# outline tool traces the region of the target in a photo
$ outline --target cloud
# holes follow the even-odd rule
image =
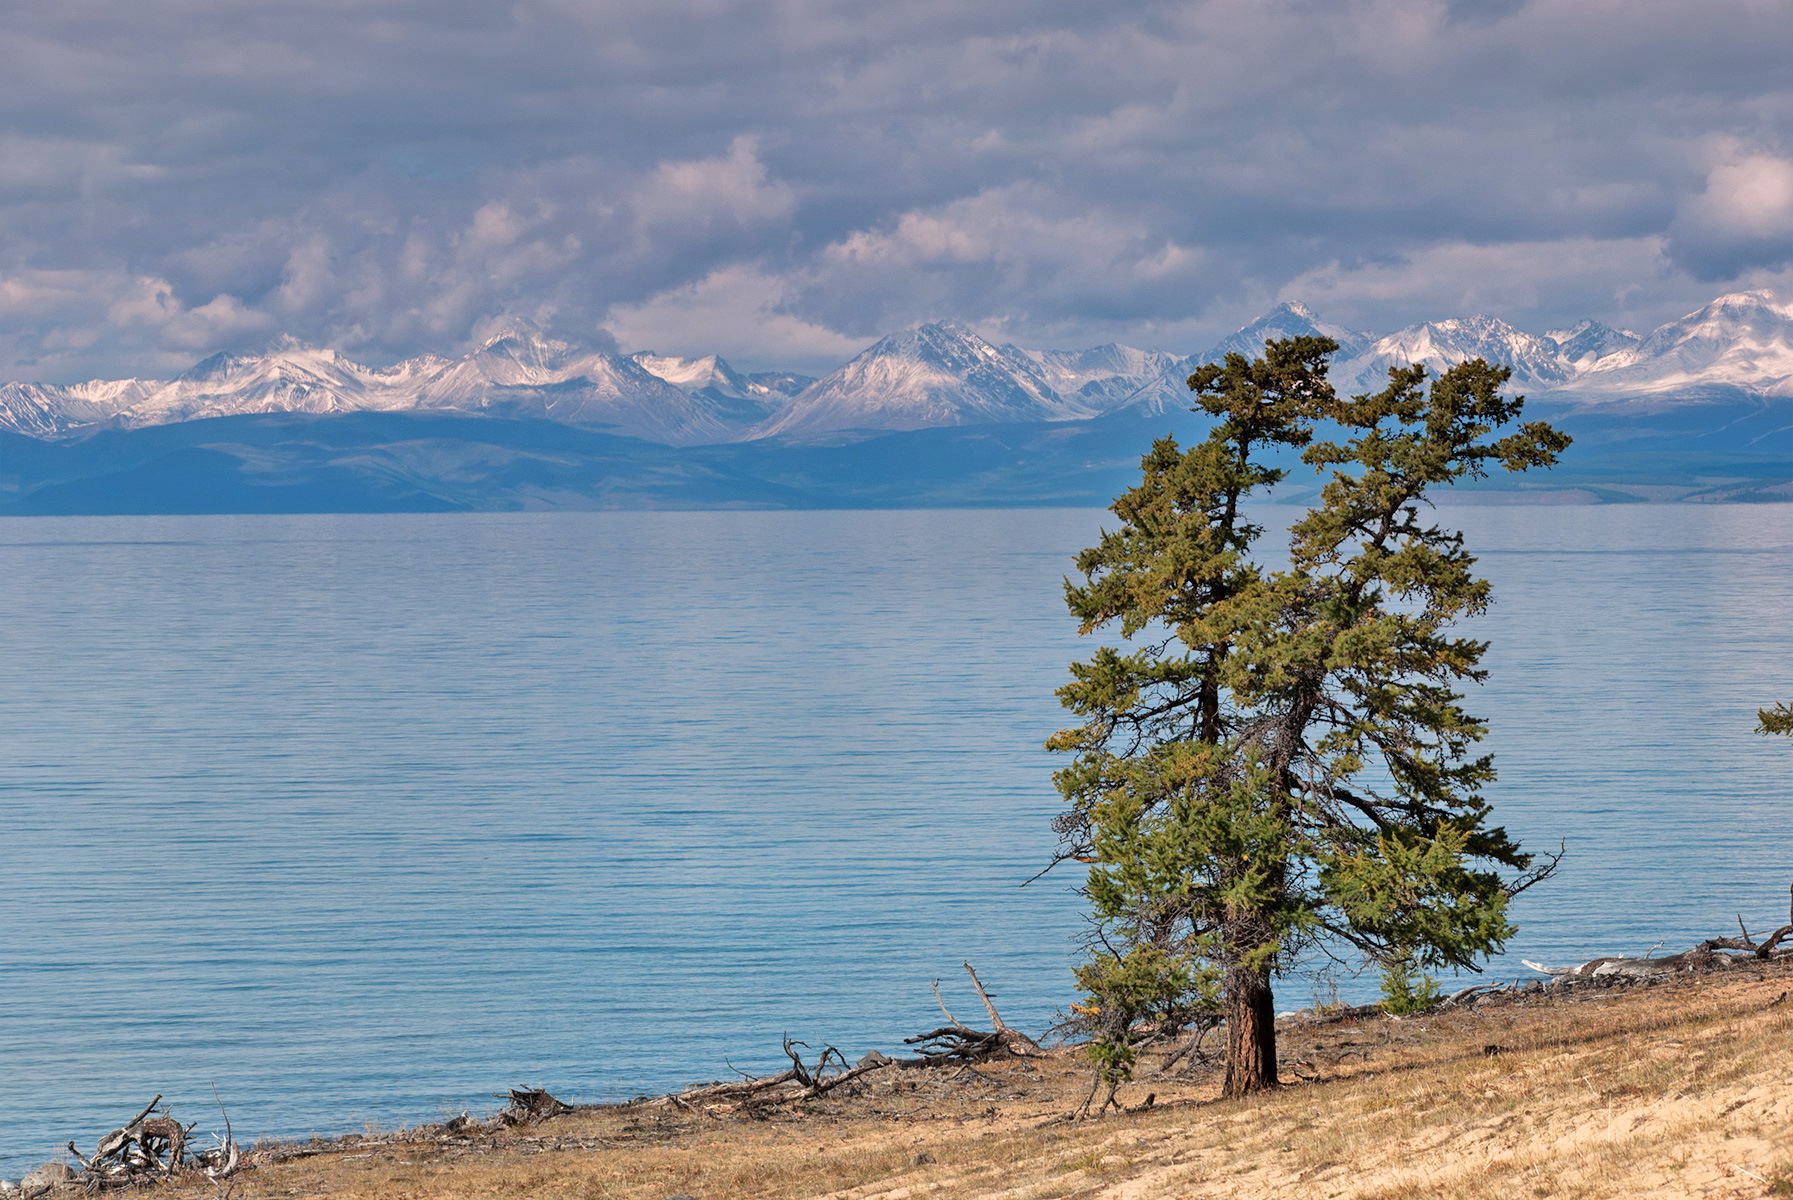
[[[0,278],[28,282],[33,303],[0,307],[0,374],[139,374],[277,330],[378,360],[459,348],[497,316],[526,315],[567,336],[645,338],[663,350],[725,347],[753,362],[788,354],[813,363],[910,321],[950,315],[1019,340],[1072,346],[1112,338],[1198,350],[1280,296],[1304,289],[1380,328],[1480,306],[1538,328],[1589,316],[1641,325],[1680,314],[1699,291],[1793,263],[1793,95],[1785,81],[1793,8],[1750,0],[1617,5],[1607,0],[1130,0],[1099,6],[1054,0],[878,5],[865,0],[672,0],[648,7],[611,0],[285,0],[188,0],[177,23],[153,5],[93,0],[20,8],[0,45]]]
[[[1750,267],[1778,267],[1793,259],[1793,161],[1770,153],[1737,154],[1710,169],[1703,192],[1689,198],[1681,207],[1670,229],[1672,252],[1677,262],[1702,280],[1729,280]]]
[[[692,161],[661,161],[649,172],[630,198],[637,235],[645,247],[666,236],[678,237],[703,236],[720,227],[745,230],[765,225],[781,225],[792,216],[796,204],[792,187],[782,181],[769,179],[765,165],[758,158],[756,138],[736,137],[727,155]]]
[[[174,314],[162,326],[158,341],[163,347],[209,353],[221,348],[233,348],[246,339],[266,335],[276,328],[275,318],[269,314],[246,306],[234,297],[221,294],[201,306]]]
[[[1361,328],[1385,330],[1402,325],[1415,309],[1430,317],[1492,312],[1541,332],[1550,319],[1545,300],[1573,297],[1578,311],[1607,313],[1616,323],[1636,322],[1630,306],[1637,290],[1651,288],[1672,306],[1693,306],[1710,295],[1701,289],[1674,286],[1674,271],[1661,236],[1611,240],[1587,238],[1486,244],[1445,242],[1384,259],[1327,262],[1288,281],[1279,288],[1275,300],[1299,300],[1340,322]]]
[[[604,327],[627,352],[643,350],[697,357],[717,352],[744,369],[768,368],[778,364],[824,371],[860,352],[871,339],[850,337],[792,314],[793,286],[788,280],[748,265],[734,265],[719,269],[702,280],[674,288],[636,304],[614,306],[606,315]]]

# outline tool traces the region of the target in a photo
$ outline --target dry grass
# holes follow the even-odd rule
[[[1075,1060],[991,1066],[948,1080],[945,1073],[888,1072],[855,1095],[805,1117],[711,1119],[657,1108],[585,1111],[477,1151],[422,1143],[353,1148],[259,1169],[236,1181],[238,1200],[298,1196],[410,1200],[432,1197],[523,1196],[615,1200],[830,1197],[841,1200],[1091,1197],[1335,1197],[1368,1200],[1793,1195],[1793,999],[1774,1005],[1793,977],[1765,970],[1634,990],[1526,1000],[1474,1013],[1289,1029],[1281,1035],[1286,1070],[1312,1077],[1249,1102],[1219,1102],[1214,1076],[1136,1083],[1123,1096],[1136,1105],[1154,1091],[1157,1107],[1075,1125],[1038,1126],[1080,1098],[1087,1076]]]

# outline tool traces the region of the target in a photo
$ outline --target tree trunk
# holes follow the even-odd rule
[[[1227,1064],[1223,1097],[1234,1098],[1275,1086],[1277,1079],[1273,994],[1267,973],[1234,965],[1226,974],[1227,1023]]]

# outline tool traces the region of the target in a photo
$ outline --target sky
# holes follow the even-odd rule
[[[1077,348],[1110,341],[1183,352],[1200,351],[1283,300],[1302,300],[1330,322],[1381,333],[1421,320],[1486,312],[1538,333],[1591,317],[1642,332],[1726,291],[1767,286],[1793,300],[1793,11],[1783,0],[1193,0],[1181,3],[1050,0],[657,0],[652,4],[576,0],[10,0],[0,58],[0,378],[52,380],[171,375],[215,350],[249,351],[284,333],[370,363],[465,351],[508,316],[621,351],[723,355],[743,369],[829,370],[887,331],[946,317],[1029,347]]]

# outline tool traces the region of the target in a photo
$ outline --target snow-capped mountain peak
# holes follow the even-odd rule
[[[766,436],[833,439],[930,426],[1074,420],[1122,410],[1151,414],[1190,407],[1186,379],[1196,366],[1235,352],[1256,356],[1268,339],[1321,334],[1341,343],[1331,370],[1341,393],[1381,390],[1389,367],[1422,363],[1436,374],[1474,356],[1511,367],[1513,389],[1578,404],[1689,404],[1720,395],[1793,396],[1793,308],[1768,291],[1726,294],[1643,337],[1589,320],[1536,336],[1489,315],[1429,320],[1378,338],[1333,325],[1298,301],[1283,303],[1207,351],[1191,357],[1111,343],[1082,350],[1033,350],[991,343],[962,321],[935,321],[890,334],[822,380],[776,372],[745,376],[716,355],[687,358],[643,352],[628,357],[551,337],[526,321],[508,320],[461,358],[421,355],[386,367],[366,367],[333,350],[278,337],[258,353],[215,353],[170,380],[99,380],[71,385],[14,382],[0,386],[0,429],[57,438],[109,426],[139,426],[256,412],[330,413],[366,410],[501,414],[581,425],[679,445]]]
[[[658,355],[650,352],[638,352],[630,358],[645,370],[690,395],[702,397],[731,418],[749,422],[759,421],[789,401],[791,394],[754,381],[736,371],[718,355],[690,358]]]
[[[1056,392],[1031,357],[995,347],[963,323],[945,321],[925,324],[883,338],[840,369],[807,388],[756,432],[763,436],[817,437],[869,429],[892,430],[979,423],[1062,420],[1093,415],[1098,410]]]
[[[1263,354],[1265,341],[1304,336],[1325,336],[1337,342],[1341,348],[1336,358],[1348,358],[1361,352],[1373,338],[1369,335],[1322,321],[1314,312],[1298,301],[1288,301],[1279,305],[1194,359],[1196,363],[1220,362],[1230,353],[1238,353],[1250,358]]]
[[[1782,303],[1771,291],[1759,290],[1723,295],[1677,321],[1666,323],[1628,349],[1593,363],[1580,382],[1590,392],[1660,396],[1680,392],[1692,393],[1716,387],[1738,388],[1764,395],[1793,395],[1793,307]]]
[[[1376,340],[1334,368],[1333,383],[1341,392],[1376,391],[1387,385],[1389,368],[1424,365],[1436,375],[1467,359],[1478,358],[1512,368],[1512,385],[1517,388],[1555,387],[1569,378],[1574,371],[1560,359],[1558,344],[1552,339],[1528,334],[1493,316],[1480,315],[1416,324]]]

